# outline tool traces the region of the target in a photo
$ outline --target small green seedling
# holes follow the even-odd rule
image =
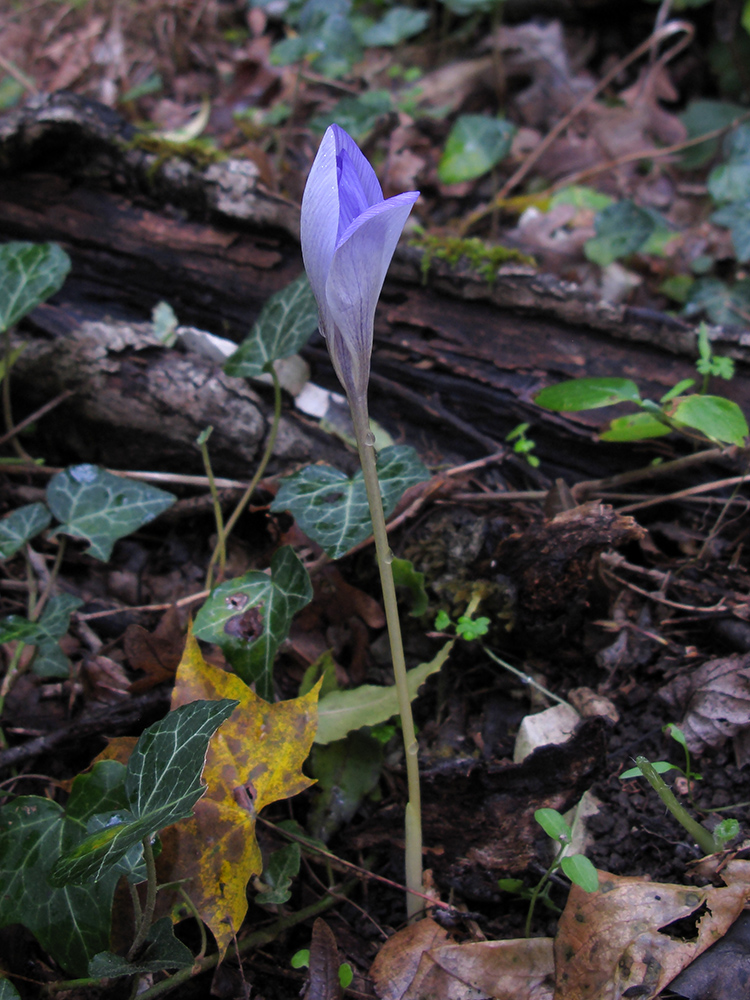
[[[683,379],[657,401],[641,398],[638,386],[630,379],[615,377],[595,377],[569,380],[544,389],[534,397],[536,403],[545,408],[560,412],[575,412],[630,402],[639,408],[637,412],[613,419],[606,430],[599,435],[602,440],[616,442],[635,441],[658,437],[676,431],[693,440],[701,440],[742,446],[749,432],[744,414],[736,403],[724,397],[706,394],[708,380],[712,375],[730,379],[735,371],[730,358],[713,356],[706,324],[701,324],[698,333],[699,358],[696,363],[697,372],[704,377],[700,392],[687,392],[695,384],[693,379]]]
[[[301,949],[293,955],[290,963],[293,968],[297,969],[309,967],[310,957],[310,949]],[[353,979],[353,971],[351,967],[348,963],[342,963],[338,969],[338,978],[342,989],[347,989],[350,985]]]
[[[457,622],[453,622],[449,615],[442,609],[435,618],[435,630],[443,632],[450,628],[454,628],[458,636],[468,641],[472,641],[485,635],[489,632],[490,619],[486,617],[473,618],[469,615],[463,615],[459,617]]]
[[[621,781],[644,776],[669,811],[707,855],[721,852],[727,844],[738,836],[740,829],[738,821],[732,818],[721,821],[714,829],[713,834],[690,815],[678,801],[660,775],[674,769],[687,778],[689,788],[692,781],[702,780],[702,776],[692,770],[689,752],[684,735],[680,729],[672,723],[664,728],[684,748],[686,756],[686,766],[685,770],[667,762],[661,761],[651,762],[643,756],[636,757],[636,766],[620,774]]]
[[[534,468],[538,468],[540,464],[539,458],[531,453],[536,446],[536,442],[526,437],[526,433],[530,427],[530,423],[522,423],[518,425],[506,435],[505,441],[513,444],[514,453],[523,456],[530,466]]]
[[[597,891],[599,883],[597,870],[588,858],[581,854],[565,854],[572,841],[572,830],[558,811],[550,808],[543,808],[535,811],[534,817],[537,822],[558,847],[549,867],[535,887],[530,890],[524,889],[519,879],[501,879],[498,883],[501,890],[515,892],[525,899],[529,899],[529,908],[525,925],[525,937],[529,937],[536,903],[540,901],[550,909],[560,912],[549,896],[550,880],[556,871],[561,870],[571,882],[590,893]]]

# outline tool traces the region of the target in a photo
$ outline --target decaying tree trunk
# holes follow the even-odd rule
[[[169,301],[181,323],[240,340],[245,336],[267,298],[299,274],[298,207],[263,187],[254,164],[227,159],[202,165],[139,150],[131,129],[112,111],[68,93],[39,97],[0,122],[0,239],[56,240],[71,254],[74,269],[60,294],[35,311],[20,333],[29,345],[15,368],[16,408],[21,416],[66,388],[74,392],[40,430],[66,460],[91,460],[114,466],[201,471],[194,437],[209,423],[215,426],[212,449],[218,474],[246,475],[266,435],[268,404],[264,396],[205,360],[158,345],[150,334],[149,314],[159,300]],[[407,431],[428,449],[471,457],[498,450],[507,432],[522,420],[529,421],[547,472],[570,477],[607,475],[627,462],[621,448],[593,442],[602,416],[590,413],[571,418],[543,412],[532,403],[532,393],[549,381],[584,375],[620,375],[636,378],[645,394],[657,399],[678,380],[694,373],[695,332],[689,325],[667,316],[597,303],[576,287],[520,267],[501,269],[494,282],[435,261],[423,285],[419,250],[401,246],[378,311],[373,386],[374,413],[394,432]],[[290,462],[320,456],[320,434],[290,413],[280,438],[276,457]],[[749,359],[743,333],[717,330],[719,349],[743,362]],[[723,390],[750,411],[750,379],[741,373]],[[308,351],[317,378],[335,387],[321,344]],[[629,450],[633,464],[645,462],[637,447]],[[673,444],[657,446],[670,455]]]

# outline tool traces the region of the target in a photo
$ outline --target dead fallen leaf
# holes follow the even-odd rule
[[[599,871],[599,891],[590,894],[573,885],[560,922],[554,948],[555,960],[555,1000],[618,1000],[627,996],[647,1000],[654,997],[683,969],[725,934],[740,912],[750,894],[750,887],[741,881],[719,888],[656,883],[637,878],[620,877]],[[695,915],[699,917],[695,930],[688,928],[673,936],[664,930],[672,923]]]
[[[426,1000],[430,997],[439,997],[443,1000],[480,1000],[485,997],[494,1000],[552,1000],[552,979],[554,974],[552,938],[544,938],[456,943],[451,942],[446,931],[430,919],[425,919],[393,936],[380,951],[370,971],[379,1000]]]
[[[669,706],[685,712],[680,725],[691,753],[701,754],[707,747],[717,747],[747,727],[750,716],[750,654],[739,654],[708,661],[694,672],[676,678],[659,693]]]
[[[309,967],[309,984],[304,1000],[341,1000],[342,990],[338,974],[339,964],[338,950],[336,940],[328,924],[321,917],[314,921],[310,950]]]
[[[689,1000],[713,1000],[719,996],[723,1000],[745,1000],[750,994],[750,913],[746,912],[739,916],[724,937],[701,955],[672,981],[671,988]]]
[[[210,744],[203,776],[209,789],[196,805],[193,817],[162,831],[163,850],[157,862],[160,882],[185,880],[185,887],[204,922],[212,932],[222,955],[247,913],[246,885],[250,878],[262,872],[262,858],[255,834],[256,814],[268,804],[295,795],[315,782],[300,771],[309,753],[317,726],[317,701],[319,685],[302,698],[270,704],[262,700],[235,675],[211,666],[203,659],[196,640],[189,634],[176,678],[171,707],[176,708],[200,699],[236,698],[241,704]],[[166,897],[161,906],[171,905]]]
[[[121,664],[107,656],[97,655],[85,658],[82,668],[82,678],[88,698],[92,700],[111,704],[125,698],[129,698],[130,684],[129,679]]]
[[[147,676],[134,682],[129,690],[134,693],[139,693],[149,689],[164,681],[171,681],[180,662],[184,646],[184,640],[177,609],[173,606],[165,612],[153,633],[136,624],[129,625],[124,634],[124,650],[132,669],[143,671]]]

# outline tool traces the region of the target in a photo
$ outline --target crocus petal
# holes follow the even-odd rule
[[[337,154],[346,152],[362,187],[367,205],[371,206],[383,200],[383,192],[374,170],[355,142],[340,126],[334,124],[327,130],[333,134]]]
[[[339,376],[348,392],[363,396],[366,391],[369,375],[375,309],[390,262],[410,211],[419,194],[415,192],[405,192],[369,208],[353,221],[336,245],[326,285],[326,304],[335,329],[334,337],[329,337],[329,349]],[[348,382],[341,377],[344,370],[348,376]]]
[[[339,216],[339,197],[338,192],[336,134],[331,126],[326,132],[312,166],[303,195],[300,220],[301,242],[304,265],[321,314],[321,326],[326,334],[323,312],[325,308],[325,287],[338,236]]]

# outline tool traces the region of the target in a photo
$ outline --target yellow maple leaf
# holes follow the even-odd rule
[[[303,697],[271,704],[258,697],[240,678],[208,664],[203,657],[191,631],[177,672],[171,705],[172,710],[196,700],[236,699],[241,703],[210,742],[203,777],[209,788],[195,806],[194,815],[161,832],[163,849],[157,863],[160,882],[180,881],[215,938],[222,957],[247,912],[246,883],[262,871],[262,858],[255,834],[256,815],[264,806],[299,793],[315,782],[302,773],[301,767],[309,753],[316,731],[319,684]]]

